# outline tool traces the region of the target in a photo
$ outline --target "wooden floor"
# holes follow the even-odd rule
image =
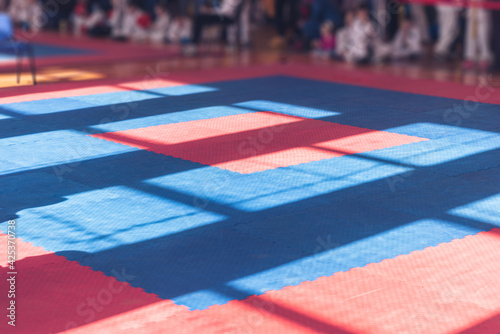
[[[138,77],[143,75],[164,76],[174,72],[193,71],[214,68],[226,68],[256,65],[267,65],[293,63],[312,64],[316,66],[335,67],[345,70],[352,70],[354,76],[366,71],[416,79],[428,79],[443,82],[449,82],[462,83],[466,85],[486,85],[496,87],[500,87],[500,72],[487,73],[476,70],[468,71],[462,70],[459,62],[440,64],[433,62],[430,56],[421,61],[413,63],[397,63],[375,64],[361,67],[332,60],[315,59],[306,53],[300,53],[283,50],[273,49],[267,46],[272,34],[269,30],[259,31],[257,36],[258,42],[253,50],[249,50],[233,52],[225,52],[223,47],[216,46],[196,57],[186,57],[182,56],[178,47],[169,45],[161,46],[166,52],[167,56],[144,60],[93,61],[77,64],[73,63],[57,66],[39,66],[37,76],[38,85],[45,85],[54,83],[108,79]],[[27,72],[21,74],[21,82],[17,85],[15,67],[10,68],[0,68],[0,88],[13,88],[23,85],[32,85],[31,75]],[[53,38],[55,33],[42,33]]]

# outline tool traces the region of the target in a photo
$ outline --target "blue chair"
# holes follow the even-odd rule
[[[26,42],[19,41],[14,38],[14,34],[12,21],[10,17],[5,13],[0,13],[0,53],[11,54],[15,55],[17,64],[17,83],[21,82],[20,81],[20,77],[22,69],[22,63],[24,54],[29,57],[30,67],[33,80],[33,84],[36,85],[36,72],[35,57],[33,47],[30,43]]]

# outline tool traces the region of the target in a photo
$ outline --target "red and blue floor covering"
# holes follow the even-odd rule
[[[58,67],[62,65],[72,65],[90,64],[94,62],[105,63],[114,63],[126,60],[131,61],[137,61],[170,57],[177,53],[174,47],[164,48],[145,45],[110,41],[105,39],[101,40],[84,36],[78,38],[68,35],[62,35],[58,33],[50,32],[40,32],[33,36],[30,34],[26,35],[23,31],[17,31],[16,34],[18,40],[31,43],[36,57],[36,64],[38,68],[48,66]],[[0,69],[7,69],[16,70],[16,59],[14,53],[10,54],[0,54]]]
[[[41,93],[30,86],[0,100],[0,137],[1,231],[6,233],[8,220],[17,219],[18,238],[17,326],[13,331],[3,320],[0,329],[18,333],[284,333],[500,333],[500,105],[497,92],[476,100],[465,97],[478,96],[477,88],[453,84],[408,80],[363,72],[360,79],[335,70],[303,65],[286,65],[237,69],[207,70],[195,73],[172,75],[165,79],[102,82],[93,86],[77,83]],[[1,233],[0,248],[6,249],[7,237]],[[0,281],[0,290],[8,291],[6,280]],[[6,272],[7,259],[2,257],[2,270]]]

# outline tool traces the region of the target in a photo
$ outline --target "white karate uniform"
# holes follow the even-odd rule
[[[341,28],[336,32],[336,45],[335,50],[336,54],[342,57],[344,57],[352,46],[353,41],[352,40],[352,30],[350,26],[345,26]]]
[[[421,37],[421,41],[424,42],[430,42],[429,25],[427,17],[425,12],[425,8],[424,5],[420,4],[412,4],[410,5],[411,15],[412,17],[414,22],[417,27]]]
[[[40,5],[37,1],[23,0],[12,0],[9,9],[9,15],[14,23],[19,24],[28,24],[31,31],[38,31],[42,28],[43,18],[43,11]]]
[[[29,8],[28,0],[11,0],[11,2],[9,8],[9,15],[11,18],[13,22],[17,23],[28,22],[29,14],[28,8]]]
[[[150,33],[150,27],[144,27],[139,24],[139,18],[145,14],[145,12],[141,10],[136,10],[132,12],[127,10],[127,14],[125,17],[125,26],[124,30],[125,36],[135,41],[142,41],[147,40]]]
[[[490,48],[491,26],[491,15],[490,11],[486,9],[471,7],[467,9],[467,24],[465,40],[465,59],[473,61],[490,62],[493,60],[493,54]]]
[[[191,39],[192,31],[192,21],[188,18],[179,18],[181,19],[176,19],[170,24],[167,35],[168,40],[173,43],[177,43],[185,41],[189,41]],[[182,24],[180,20],[183,20]]]
[[[111,33],[112,37],[122,37],[126,36],[126,30],[125,23],[126,25],[127,7],[127,0],[114,0],[112,4],[113,8],[109,21],[111,28]]]
[[[354,62],[368,58],[370,49],[373,45],[373,42],[376,35],[374,26],[372,22],[364,22],[358,19],[354,19],[351,30],[351,38],[352,42],[350,47],[346,53],[345,56],[346,61],[350,62]]]
[[[157,17],[152,27],[150,35],[150,40],[154,43],[161,43],[165,41],[166,41],[168,32],[169,26],[171,22],[170,17],[167,12],[162,15]]]
[[[233,45],[236,44],[237,35],[239,31],[239,42],[244,45],[250,43],[250,22],[251,8],[251,4],[249,0],[243,0],[244,2],[242,5],[241,11],[239,19],[239,22],[235,23],[228,27],[228,39],[229,43]]]
[[[422,51],[421,42],[421,37],[420,32],[418,26],[412,25],[406,33],[400,29],[397,33],[394,40],[392,44],[392,57],[395,59],[399,59],[411,56],[412,55],[420,55]]]
[[[449,53],[449,49],[458,34],[458,21],[459,15],[461,8],[456,6],[446,5],[440,5],[436,6],[438,16],[439,32],[439,37],[435,47],[435,53],[438,54],[445,55]]]
[[[220,7],[216,8],[216,14],[234,19],[234,18],[236,14],[236,10],[243,0],[224,0],[221,5]]]
[[[106,16],[105,12],[101,9],[96,9],[88,16],[74,15],[73,20],[73,31],[76,36],[80,35],[83,28],[87,29],[87,30],[92,28],[98,24],[106,20]]]

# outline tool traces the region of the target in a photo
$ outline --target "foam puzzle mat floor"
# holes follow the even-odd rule
[[[78,88],[43,93],[32,91],[3,99],[0,108],[0,248],[7,249],[9,219],[17,222],[19,320],[15,333],[338,333],[349,334],[372,333],[500,333],[500,207],[500,104],[495,101],[465,103],[454,90],[444,90],[440,97],[430,85],[427,93],[410,86],[392,90],[383,81],[379,87],[325,79],[325,71],[289,65],[288,75],[269,67],[240,72],[226,68],[204,74],[178,74],[147,87],[134,84],[99,84],[106,89]],[[7,259],[1,258],[2,271],[9,272]],[[7,280],[0,281],[0,291],[7,289]]]

